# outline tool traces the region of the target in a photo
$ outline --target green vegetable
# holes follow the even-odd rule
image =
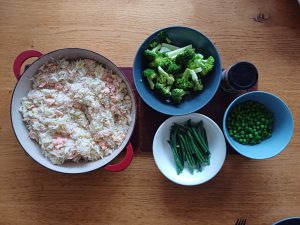
[[[187,68],[183,74],[183,76],[182,77],[177,79],[175,83],[175,87],[178,88],[185,90],[190,90],[190,89],[194,91],[195,92],[200,91],[204,88],[203,87],[201,80],[198,77],[196,73],[192,70]]]
[[[194,58],[195,54],[195,50],[193,48],[190,48],[186,49],[181,53],[176,56],[175,60],[176,64],[183,66],[181,67],[186,67],[189,61]]]
[[[180,48],[178,47],[167,43],[163,43],[161,44],[163,48],[164,47],[170,49],[172,51]]]
[[[189,70],[189,71],[191,75],[193,86],[192,88],[194,92],[201,91],[203,88],[203,84],[202,86],[201,78],[200,80],[194,70]]]
[[[184,165],[184,161],[182,157],[180,150],[179,152],[178,150],[176,142],[176,138],[177,134],[176,127],[173,127],[170,136],[170,140],[167,142],[170,144],[173,154],[174,160],[175,158],[177,174],[179,174],[183,171]]]
[[[148,49],[153,49],[160,44],[157,40],[153,39],[150,43]]]
[[[272,132],[273,122],[274,121],[272,113],[265,108],[265,106],[260,103],[253,101],[247,101],[242,103],[235,105],[229,113],[226,122],[227,129],[230,136],[237,141],[242,144],[249,145],[255,145],[272,136]]]
[[[166,42],[166,43],[170,44],[171,42],[171,41],[166,31],[163,31],[159,32],[157,37],[160,43]]]
[[[148,67],[143,72],[143,77],[146,79],[150,89],[156,92],[165,99],[174,103],[175,104],[180,104],[186,95],[203,90],[202,78],[210,71],[211,71],[214,65],[214,58],[211,56],[206,59],[200,53],[196,53],[192,45],[188,45],[184,47],[180,47],[173,45],[166,31],[161,31],[150,43],[148,47],[144,52],[144,56],[148,61]]]
[[[200,148],[201,150],[202,148],[203,152],[208,153],[209,151],[208,147],[205,143],[204,138],[200,132],[195,130],[196,129],[192,129],[192,131],[193,137],[194,137],[197,144]]]
[[[203,65],[202,61],[203,59],[203,55],[199,54],[195,54],[195,56],[190,60],[189,61],[187,67],[188,65],[188,68],[192,69],[196,69],[200,67],[200,69]]]
[[[202,67],[200,68],[202,68],[201,75],[205,76],[206,75],[213,69],[214,63],[214,58],[211,56],[209,56],[207,60],[203,60],[203,62],[204,66]]]
[[[193,84],[191,80],[191,75],[189,69],[186,69],[182,76],[176,79],[175,83],[175,87],[181,89],[186,90],[186,91],[192,88],[193,86]]]
[[[163,68],[169,68],[167,67],[171,64],[171,60],[167,57],[165,57],[163,53],[157,52],[155,52],[151,50],[145,50],[144,54],[146,58],[150,61],[149,66],[149,67],[153,69],[157,69],[159,66]]]
[[[156,92],[157,93],[162,97],[165,98],[167,98],[171,97],[171,93],[170,88],[171,90],[171,86],[164,86],[164,85],[160,83],[156,83],[154,87],[154,89]]]
[[[177,58],[175,57],[180,54],[181,53],[182,53],[187,49],[192,49],[192,45],[187,45],[187,46],[177,49],[167,53],[166,54],[169,58],[173,59]]]
[[[173,103],[178,104],[182,101],[183,97],[189,93],[189,92],[186,91],[182,89],[176,88],[172,90],[171,95],[171,99]]]
[[[174,78],[171,74],[169,74],[165,71],[164,70],[162,67],[158,66],[158,73],[159,73],[157,77],[157,82],[158,82],[165,85],[170,86],[174,83],[175,79]]]
[[[172,51],[168,48],[162,46],[159,51],[161,53],[169,52]]]
[[[157,73],[152,69],[147,69],[143,71],[143,74],[146,78],[148,82],[150,89],[152,89],[153,91],[155,84],[154,85],[155,80],[156,76],[157,78]]]
[[[174,62],[172,62],[169,66],[167,70],[167,73],[174,75],[177,75],[181,73],[183,68],[181,65],[178,65]]]
[[[214,58],[211,56],[209,57],[205,60],[201,54],[196,54],[195,57],[190,60],[189,61],[187,65],[188,68],[191,69],[195,70],[196,73],[200,73],[203,77],[204,76],[209,73],[212,69],[214,65]]]
[[[206,132],[201,120],[200,122],[202,125],[199,129],[199,124],[193,124],[189,119],[185,124],[181,125],[174,123],[171,128],[170,133],[169,143],[171,147],[173,154],[176,166],[176,170],[178,175],[182,172],[184,168],[185,162],[191,174],[194,174],[194,170],[197,169],[197,171],[202,171],[203,167],[209,165],[210,155],[208,146],[205,142],[200,140],[206,140]]]

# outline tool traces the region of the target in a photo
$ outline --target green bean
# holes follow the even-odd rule
[[[173,154],[173,155],[175,162],[176,166],[177,174],[181,174],[179,173],[181,172],[183,168],[182,168],[178,157],[176,151],[173,147],[170,141],[168,141],[171,147]]]
[[[200,132],[201,136],[203,136],[203,121],[201,120],[196,126],[196,127]]]
[[[170,140],[168,141],[171,147],[175,161],[176,166],[177,170],[178,175],[183,169],[184,165],[181,161],[179,155],[177,151],[176,144],[174,141],[174,129],[171,129],[170,136]]]
[[[177,145],[176,138],[178,130],[177,127],[173,127],[172,138],[172,140],[174,147],[176,150],[178,154],[182,167],[184,166],[184,162],[182,153],[181,149],[177,148]]]
[[[206,132],[203,126],[203,122],[201,120],[196,127],[195,129],[196,133],[200,136],[202,140],[205,145],[206,146],[208,145],[206,144],[204,139],[205,133]]]
[[[175,161],[177,174],[180,174],[183,170],[186,161],[189,171],[193,174],[195,169],[202,172],[202,167],[209,164],[210,153],[208,146],[206,130],[203,126],[203,122],[201,121],[198,123],[194,123],[190,120],[188,120],[182,125],[175,123],[172,125],[170,133],[169,141],[173,154],[174,159]]]
[[[185,142],[184,135],[183,137],[180,133],[179,137],[184,147],[186,154],[187,161],[188,167],[191,173],[193,174],[193,167],[194,161],[191,154],[190,153],[188,146]]]
[[[190,141],[190,143],[192,147],[193,152],[195,153],[198,159],[202,162],[206,161],[205,160],[205,159],[195,144],[193,140],[193,138],[190,132],[187,133],[187,134]]]
[[[186,135],[184,135],[183,138],[186,148],[186,152],[189,157],[189,159],[188,163],[190,162],[191,165],[195,164],[195,162],[192,156],[193,151],[192,150],[189,144],[188,145],[188,141]]]
[[[208,145],[207,133],[204,127],[203,128],[203,133],[204,141],[206,145],[207,147]]]
[[[202,149],[207,153],[208,152],[208,148],[205,144],[205,143],[200,134],[201,133],[197,133],[200,131],[196,132],[198,131],[194,128],[192,128],[193,135]]]

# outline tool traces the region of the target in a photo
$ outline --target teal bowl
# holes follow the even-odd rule
[[[236,98],[228,107],[225,112],[223,119],[223,131],[226,139],[231,146],[239,153],[249,158],[256,159],[264,159],[272,157],[278,154],[283,151],[290,141],[292,137],[294,127],[292,114],[290,110],[286,104],[278,97],[270,93],[261,91],[254,91],[242,95]],[[272,136],[269,138],[256,145],[243,145],[234,140],[229,134],[226,127],[227,114],[231,111],[232,107],[248,100],[256,101],[263,104],[269,111],[273,113],[274,119],[273,129]]]
[[[288,218],[278,221],[272,225],[299,225],[300,223],[300,217],[290,217],[292,218]]]
[[[133,69],[133,78],[136,89],[143,101],[156,111],[169,115],[182,115],[194,112],[200,109],[210,101],[218,89],[221,79],[222,69],[220,57],[218,51],[210,39],[198,31],[194,29],[186,27],[175,26],[173,27],[168,27],[157,31],[152,34],[142,43],[137,52],[134,60]],[[156,37],[159,32],[163,31],[163,30],[167,32],[174,45],[181,47],[192,44],[196,51],[204,55],[204,57],[213,56],[215,60],[215,65],[213,69],[203,81],[204,89],[199,93],[188,96],[178,105],[175,105],[169,102],[159,99],[155,94],[148,86],[142,75],[143,70],[147,68],[148,63],[143,54],[143,53],[147,48],[152,39]]]

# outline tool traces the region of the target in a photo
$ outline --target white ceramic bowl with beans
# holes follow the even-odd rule
[[[189,185],[187,186],[198,185],[204,183],[216,176],[222,167],[226,157],[226,145],[224,136],[220,128],[213,120],[206,116],[201,114],[195,113],[181,116],[174,116],[169,118],[161,124],[156,133],[154,137],[153,144],[153,153],[155,162],[158,168],[165,177],[174,182],[181,185]],[[203,120],[203,125],[207,133],[208,144],[211,155],[210,158],[210,164],[204,167],[202,171],[200,172],[195,171],[192,175],[186,165],[182,173],[178,175],[176,171],[176,166],[171,148],[168,142],[170,133],[171,126],[175,123],[179,124],[183,124],[190,119],[195,123]]]

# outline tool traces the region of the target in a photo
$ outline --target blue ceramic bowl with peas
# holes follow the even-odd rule
[[[292,113],[286,104],[278,97],[270,93],[261,91],[254,91],[242,95],[236,98],[228,107],[225,112],[223,119],[223,131],[227,141],[237,152],[249,158],[258,159],[264,159],[272,157],[283,151],[290,141],[292,137],[294,127]]]

